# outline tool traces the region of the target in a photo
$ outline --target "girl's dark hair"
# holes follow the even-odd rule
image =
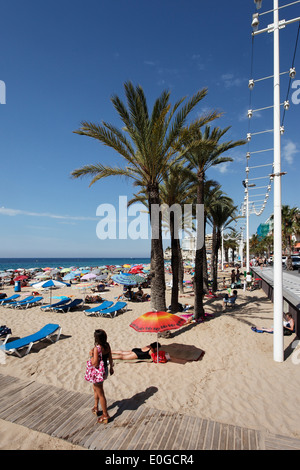
[[[150,347],[155,350],[158,348],[156,347],[160,348],[161,346],[161,344],[156,342],[154,342],[150,344]]]
[[[105,331],[101,329],[97,329],[96,331],[95,329],[94,336],[95,344],[97,344],[104,348],[106,348],[108,344],[107,341],[107,335]]]

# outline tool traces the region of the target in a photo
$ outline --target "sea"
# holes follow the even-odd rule
[[[122,267],[125,264],[133,265],[140,264],[146,264],[150,263],[150,258],[133,258],[130,257],[126,258],[0,258],[0,271],[4,271],[10,269],[16,270],[17,269],[44,268],[48,267],[55,268],[84,267],[100,267],[109,265],[120,266]]]

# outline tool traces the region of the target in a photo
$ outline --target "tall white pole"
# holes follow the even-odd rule
[[[274,277],[273,296],[274,316],[273,357],[276,362],[283,362],[284,358],[283,327],[283,300],[282,277],[282,232],[281,209],[281,163],[280,109],[280,71],[279,48],[279,21],[278,0],[274,0],[274,22],[274,112],[274,188],[274,262],[273,269]]]
[[[250,268],[250,262],[249,257],[250,259],[249,252],[249,191],[248,186],[247,184],[246,191],[246,273],[248,273]]]

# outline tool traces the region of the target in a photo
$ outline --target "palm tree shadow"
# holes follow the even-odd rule
[[[136,410],[142,405],[146,402],[146,400],[156,393],[159,388],[152,386],[145,390],[134,395],[130,398],[119,400],[114,402],[108,406],[108,410],[112,410],[117,407],[116,413],[111,416],[111,421],[112,421],[121,415],[124,411],[129,410]]]

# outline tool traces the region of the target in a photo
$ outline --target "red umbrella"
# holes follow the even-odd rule
[[[139,266],[141,265],[137,266],[134,266],[127,272],[135,274],[138,273],[143,273],[143,266]]]
[[[28,278],[28,276],[20,275],[22,276],[16,276],[18,277],[14,278],[14,281],[20,281]]]
[[[169,313],[162,311],[159,312],[153,311],[146,313],[139,317],[130,324],[132,328],[139,332],[156,332],[156,333],[168,330],[174,329],[178,329],[186,323],[186,320],[174,314]],[[157,363],[158,361],[158,353],[157,355]],[[157,338],[157,344],[158,342],[158,336]],[[158,351],[158,345],[157,347],[157,353]]]

